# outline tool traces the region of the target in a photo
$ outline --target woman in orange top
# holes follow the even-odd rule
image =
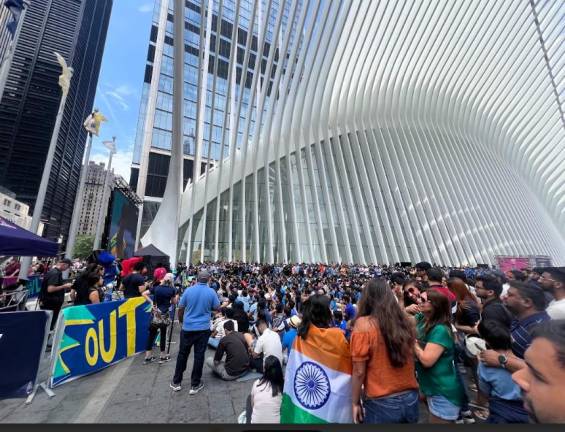
[[[354,323],[350,344],[353,363],[352,393],[353,415],[355,423],[377,424],[382,423],[417,423],[419,416],[419,402],[418,385],[415,375],[414,346],[416,338],[413,327],[397,302],[391,289],[384,279],[369,281],[363,291],[359,306],[358,316]],[[363,401],[361,406],[362,385],[364,388]]]

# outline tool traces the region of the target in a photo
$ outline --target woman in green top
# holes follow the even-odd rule
[[[431,423],[445,423],[452,422],[458,419],[464,397],[464,390],[457,379],[454,361],[454,340],[451,328],[451,310],[448,298],[443,294],[433,290],[427,292],[427,299],[421,306],[421,313],[416,315],[417,335],[418,341],[416,345],[415,352],[417,359],[416,365],[417,375],[421,391],[426,396]]]

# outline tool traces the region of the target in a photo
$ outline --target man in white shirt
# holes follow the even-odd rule
[[[233,319],[234,310],[230,308],[222,308],[220,312],[215,319],[212,324],[212,333],[207,344],[216,350],[221,340],[225,335],[224,328],[224,324],[228,321],[233,321],[236,333],[238,330],[238,326],[237,321]]]
[[[262,373],[264,360],[271,355],[277,357],[282,365],[283,361],[282,345],[280,337],[277,333],[268,328],[267,323],[261,318],[256,325],[260,335],[255,344],[252,354],[254,359],[260,359],[259,361],[255,360],[254,365],[257,369],[257,371]]]
[[[546,309],[547,314],[553,319],[565,319],[565,268],[560,268],[554,267],[545,269],[539,281],[543,285],[544,290],[548,291],[553,295],[554,299],[551,301]]]

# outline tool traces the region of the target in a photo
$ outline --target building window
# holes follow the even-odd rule
[[[15,206],[15,210],[17,211],[21,210],[21,205],[17,204]]]
[[[7,199],[4,199],[4,200],[3,204],[8,207],[10,207],[11,201]]]

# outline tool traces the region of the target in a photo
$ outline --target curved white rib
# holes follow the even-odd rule
[[[261,48],[265,39],[272,48],[264,55],[264,74],[258,74],[262,60],[257,56],[247,111],[242,108],[242,88],[249,66],[251,31],[247,39],[241,82],[235,80],[236,55],[232,47],[227,101],[222,136],[230,145],[229,156],[188,186],[182,197],[181,220],[190,243],[187,260],[218,259],[270,262],[307,261],[374,263],[427,260],[440,264],[494,263],[494,255],[550,255],[558,264],[565,261],[565,126],[561,97],[565,84],[565,59],[560,26],[565,12],[553,2],[500,1],[454,2],[450,0],[406,1],[380,1],[256,0],[249,25],[254,28]],[[165,249],[169,241],[152,228],[142,241]],[[210,51],[209,34],[201,47],[206,70],[209,54],[218,54],[218,44]],[[244,117],[242,148],[236,148],[240,117]],[[202,1],[202,9],[211,8],[212,1]]]

